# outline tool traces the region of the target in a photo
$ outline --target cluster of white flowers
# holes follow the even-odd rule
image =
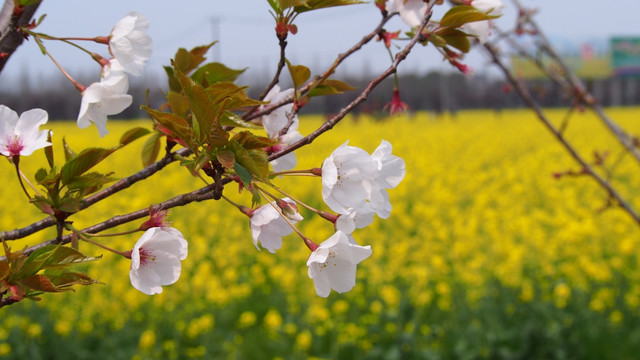
[[[371,155],[362,149],[344,144],[335,150],[323,163],[321,171],[322,175],[322,196],[328,207],[338,214],[335,224],[336,233],[319,245],[312,244],[310,248],[312,252],[307,262],[309,278],[313,279],[316,292],[319,296],[327,297],[332,289],[341,293],[351,290],[355,285],[357,264],[370,256],[372,252],[371,247],[359,245],[351,235],[356,228],[363,228],[372,223],[375,215],[384,218],[390,217],[391,207],[387,190],[396,187],[405,176],[405,164],[402,159],[391,154],[392,148],[390,143],[383,140],[381,144]],[[296,209],[287,213],[276,201],[258,208],[251,213],[250,225],[254,244],[259,250],[258,243],[272,253],[281,248],[283,237],[292,233],[294,224],[303,220],[295,207],[295,202],[286,197],[283,201]],[[280,139],[280,146],[284,147],[302,137],[298,132],[298,118],[294,116],[291,125],[285,135],[279,135],[288,123],[292,105],[285,105],[262,117],[262,124],[270,138]],[[292,94],[294,89],[282,91],[276,85],[264,99],[276,104]],[[275,172],[295,167],[295,156],[293,160],[270,162]],[[287,135],[296,140],[287,143]],[[287,166],[280,166],[285,161]]]
[[[133,11],[116,23],[109,37],[109,49],[113,57],[107,64],[103,66],[100,82],[94,82],[84,90],[79,114],[76,122],[80,128],[86,128],[93,122],[98,129],[101,137],[108,133],[106,128],[107,116],[120,113],[131,105],[132,101],[131,95],[127,94],[129,87],[127,73],[137,76],[141,74],[142,70],[151,54],[151,38],[145,33],[150,23],[143,15]]]

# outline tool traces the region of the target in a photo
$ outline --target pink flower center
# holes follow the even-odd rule
[[[24,147],[21,136],[17,135],[15,135],[9,139],[7,146],[7,149],[9,152],[11,156],[19,156]]]
[[[140,248],[139,250],[140,260],[140,267],[142,267],[154,262],[156,257],[154,256],[152,251],[149,249],[144,248]]]

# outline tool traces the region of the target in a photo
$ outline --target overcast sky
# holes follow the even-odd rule
[[[215,60],[220,60],[232,68],[250,68],[247,77],[273,71],[278,58],[277,40],[273,32],[274,23],[266,0],[239,0],[233,1],[211,0],[62,0],[44,0],[36,16],[48,14],[38,31],[57,36],[87,36],[108,35],[114,24],[132,9],[142,13],[150,20],[149,33],[154,43],[152,56],[145,71],[146,76],[161,74],[161,65],[167,65],[178,47],[189,48],[210,42],[213,38],[222,41],[215,46]],[[577,44],[587,41],[599,41],[603,43],[612,35],[640,35],[638,19],[640,12],[640,0],[521,0],[524,4],[541,9],[537,20],[556,42],[571,41]],[[318,69],[331,63],[338,53],[347,49],[376,26],[380,16],[379,11],[371,4],[358,5],[322,10],[301,14],[296,21],[299,31],[297,35],[289,37],[288,58],[294,63],[299,63]],[[36,74],[35,78],[58,72],[52,63],[41,54],[33,41],[27,41],[12,57],[0,75],[0,87],[5,86],[27,70]],[[98,74],[99,66],[81,51],[48,40],[46,46],[71,74]],[[356,57],[346,62],[344,71],[360,74],[384,69],[388,64],[388,56],[382,44],[374,43]],[[424,71],[448,68],[432,48],[420,48],[412,54],[399,71]],[[505,0],[508,6],[498,23],[505,27],[513,22],[515,15],[509,1]],[[480,56],[470,56],[467,61],[479,72],[487,65]],[[386,26],[387,30],[393,31],[407,28],[396,18]],[[439,19],[445,11],[445,7],[436,7],[434,19]],[[93,46],[93,50],[108,56],[105,46]]]

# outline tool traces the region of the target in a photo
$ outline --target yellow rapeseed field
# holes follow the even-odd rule
[[[287,359],[296,358],[354,359],[527,358],[634,358],[640,346],[640,271],[638,226],[620,209],[604,208],[608,195],[586,176],[554,178],[554,173],[580,169],[528,110],[498,111],[469,111],[440,116],[423,113],[380,120],[364,117],[348,119],[307,147],[298,151],[299,169],[317,167],[338,146],[347,141],[371,153],[384,138],[393,144],[393,153],[406,159],[407,176],[396,189],[389,190],[393,215],[353,234],[360,244],[372,246],[373,255],[358,266],[357,285],[351,292],[317,298],[305,264],[309,251],[295,234],[287,237],[277,254],[257,250],[252,243],[248,218],[227,203],[210,201],[172,210],[169,220],[190,242],[180,281],[154,296],[143,295],[129,284],[129,261],[83,242],[79,249],[90,255],[104,255],[101,260],[86,267],[87,273],[103,283],[63,294],[46,294],[38,304],[25,301],[1,309],[0,356],[20,358],[83,358],[136,359],[159,358]],[[175,163],[149,179],[70,218],[77,229],[141,208],[202,186],[202,182]],[[620,148],[589,113],[574,115],[566,133],[591,162],[593,152],[610,153],[605,164],[613,164]],[[2,231],[22,227],[43,216],[26,203],[9,162],[4,161],[0,168],[4,175],[0,221]],[[111,134],[99,140],[95,129],[78,130],[73,123],[52,124],[57,158],[62,160],[61,141],[63,134],[72,148],[115,145],[121,133],[133,126],[151,127],[148,122],[110,123]],[[283,190],[315,207],[328,210],[322,203],[320,178],[285,177],[274,180]],[[640,208],[640,178],[638,165],[624,157],[611,179],[636,208]],[[122,178],[140,169],[141,139],[107,159],[100,168]],[[333,234],[332,224],[304,210],[300,230],[318,243]],[[640,109],[610,109],[609,114],[635,134],[640,134]],[[139,234],[103,240],[119,250],[130,250]],[[22,160],[22,169],[30,176],[46,162],[40,154]],[[14,250],[53,236],[51,229],[24,240],[8,242]],[[322,117],[302,117],[300,133],[307,134],[321,124]],[[224,194],[250,206],[250,196],[231,184]],[[563,109],[549,112],[557,123],[563,120]],[[115,230],[130,230],[139,224],[132,224]]]

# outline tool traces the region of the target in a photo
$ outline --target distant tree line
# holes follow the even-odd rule
[[[519,97],[499,78],[479,75],[467,76],[457,73],[430,72],[424,75],[401,75],[399,79],[401,99],[409,105],[411,111],[425,110],[438,113],[447,111],[452,112],[466,109],[489,108],[495,109],[516,108],[524,106]],[[81,95],[67,80],[60,76],[51,77],[41,81],[35,81],[25,78],[13,82],[12,86],[0,85],[0,103],[20,112],[37,107],[47,110],[52,120],[76,119],[80,105]],[[606,79],[585,81],[586,85],[603,106],[627,106],[640,104],[640,78],[610,78]],[[134,97],[133,104],[137,105],[149,103],[153,108],[165,102],[166,86],[164,79],[152,76],[148,76],[131,80],[129,93]],[[569,105],[567,96],[559,91],[557,87],[545,80],[526,80],[535,90],[535,96],[545,107],[560,107]],[[316,113],[329,114],[336,113],[356,95],[357,90],[345,94],[313,99],[304,109],[303,114]],[[378,114],[383,117],[383,108],[391,99],[394,82],[390,79],[374,90],[367,100],[355,112]],[[129,119],[145,117],[146,113],[137,106],[132,106],[114,118]],[[363,88],[367,83],[367,79],[359,78],[346,78],[345,80],[354,87]],[[257,97],[264,84],[248,84],[250,96]],[[92,82],[84,80],[85,85]]]

